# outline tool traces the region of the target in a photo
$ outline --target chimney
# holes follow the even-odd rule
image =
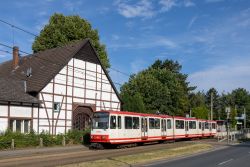
[[[14,46],[13,49],[13,57],[12,64],[12,68],[15,69],[18,67],[19,63],[19,48],[16,46]]]

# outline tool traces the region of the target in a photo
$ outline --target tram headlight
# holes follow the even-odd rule
[[[101,136],[102,141],[103,140],[106,140],[106,136]]]

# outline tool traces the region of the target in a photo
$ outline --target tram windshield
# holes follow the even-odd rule
[[[108,129],[109,117],[109,113],[105,112],[96,112],[98,113],[94,113],[92,127],[94,129]]]

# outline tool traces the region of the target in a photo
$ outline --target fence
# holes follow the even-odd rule
[[[246,128],[248,129],[244,129],[236,131],[231,131],[229,132],[229,136],[228,136],[230,141],[235,141],[241,139],[250,139],[250,128]],[[227,132],[223,131],[224,132],[217,132],[217,135],[216,136],[219,142],[226,140],[227,140]]]

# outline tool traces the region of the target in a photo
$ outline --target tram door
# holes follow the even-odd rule
[[[205,122],[202,122],[202,136],[204,136],[204,135],[205,131],[204,133],[205,127]]]
[[[146,117],[141,117],[141,138],[142,140],[146,140],[148,137],[148,122]]]
[[[188,135],[189,131],[188,133],[189,129],[189,121],[185,121],[185,133],[186,131],[185,135],[188,136]]]
[[[161,133],[162,137],[166,137],[167,136],[166,127],[166,119],[161,119]]]

